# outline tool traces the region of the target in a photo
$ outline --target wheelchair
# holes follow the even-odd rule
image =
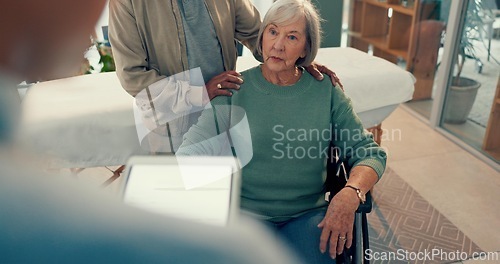
[[[365,253],[369,247],[369,238],[367,217],[367,213],[370,213],[372,209],[372,198],[370,192],[367,192],[366,197],[366,201],[364,204],[360,204],[355,214],[353,237],[353,242],[351,248],[345,248],[343,252],[337,256],[336,263],[339,264],[369,264],[370,262],[368,258],[366,258]],[[339,155],[337,148],[333,147],[334,151],[329,152],[335,156],[331,157],[328,157],[326,186],[327,196],[330,202],[336,193],[343,189],[347,181],[350,169],[342,160]]]

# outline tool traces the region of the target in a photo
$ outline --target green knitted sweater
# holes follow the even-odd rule
[[[318,81],[305,71],[298,82],[290,86],[278,86],[267,81],[262,75],[260,65],[242,73],[244,81],[239,91],[233,91],[233,97],[219,96],[212,100],[212,108],[205,110],[198,121],[186,134],[177,155],[220,155],[228,150],[227,143],[221,137],[230,125],[229,135],[236,154],[240,158],[245,156],[249,163],[243,162],[242,177],[241,208],[263,219],[276,222],[285,221],[309,211],[328,206],[324,199],[325,166],[327,152],[333,129],[333,140],[350,166],[365,165],[374,169],[380,178],[385,169],[386,153],[372,140],[372,135],[364,130],[360,121],[353,110],[351,102],[339,88],[333,86],[328,78]]]

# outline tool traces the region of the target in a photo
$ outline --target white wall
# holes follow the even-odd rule
[[[252,0],[255,6],[258,10],[260,13],[262,18],[266,13],[268,9],[269,9],[273,2],[273,0]]]
[[[97,39],[101,41],[104,40],[101,27],[103,26],[107,26],[108,25],[109,15],[109,4],[108,6],[109,1],[108,0],[101,16],[98,21],[95,28]]]

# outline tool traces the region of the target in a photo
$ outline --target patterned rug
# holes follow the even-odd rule
[[[467,237],[444,216],[431,205],[391,169],[388,169],[378,184],[374,188],[373,192],[374,206],[373,210],[368,216],[371,255],[372,263],[453,263],[461,256],[470,255],[483,251]],[[438,255],[432,256],[433,253]]]

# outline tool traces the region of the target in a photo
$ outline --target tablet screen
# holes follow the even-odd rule
[[[230,212],[231,202],[232,167],[221,165],[183,165],[135,164],[131,168],[124,192],[124,199],[125,203],[153,212],[179,218],[183,218],[196,221],[223,226],[227,224]]]

